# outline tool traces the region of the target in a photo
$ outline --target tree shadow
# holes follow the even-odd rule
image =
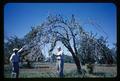
[[[91,73],[96,76],[108,77],[112,77],[114,76],[110,73],[100,72],[94,72],[96,73]]]

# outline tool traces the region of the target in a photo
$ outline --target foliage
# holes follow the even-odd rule
[[[106,63],[110,64],[114,63],[115,60],[113,59],[111,50],[110,50],[106,44],[107,44],[107,39],[103,39],[105,38],[101,36],[102,37],[98,38],[94,37],[97,35],[93,35],[93,33],[90,34],[92,35],[86,34],[84,37],[83,35],[80,43],[80,46],[78,47],[79,53],[80,58],[82,59],[81,63],[83,64],[88,63],[97,63],[95,62],[99,63],[103,63],[101,64]]]
[[[64,55],[64,62],[67,63],[74,63],[74,60],[73,60],[72,56]]]

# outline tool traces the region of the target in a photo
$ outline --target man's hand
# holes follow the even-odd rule
[[[22,48],[25,50],[29,49],[28,48],[27,44],[26,46],[25,44]]]
[[[19,53],[22,52],[23,50],[27,50],[28,49],[27,45],[25,45],[18,51]]]

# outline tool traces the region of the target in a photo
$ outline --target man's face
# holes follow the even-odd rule
[[[15,52],[14,50],[15,54],[19,51],[15,50]]]
[[[61,51],[61,48],[58,48],[58,51]]]

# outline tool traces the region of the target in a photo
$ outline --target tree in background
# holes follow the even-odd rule
[[[107,42],[107,40],[102,36],[98,39],[97,40],[99,44],[98,47],[99,47],[98,51],[101,55],[102,56],[101,59],[102,63],[112,64],[113,63],[113,59],[111,51],[106,44]]]
[[[97,39],[96,36],[98,34],[94,35],[93,35],[92,31],[91,34],[87,34],[83,36],[82,37],[81,42],[80,40],[79,53],[80,57],[82,60],[81,59],[82,62],[81,63],[83,64],[91,62],[92,63],[96,63],[94,62],[105,64],[103,63],[112,64],[114,61],[112,56],[112,52],[111,51],[106,44],[107,44],[107,39],[105,39],[102,35],[101,37]]]
[[[117,47],[115,43],[113,45],[115,46],[112,48],[111,49],[112,56],[115,64],[117,63]]]

